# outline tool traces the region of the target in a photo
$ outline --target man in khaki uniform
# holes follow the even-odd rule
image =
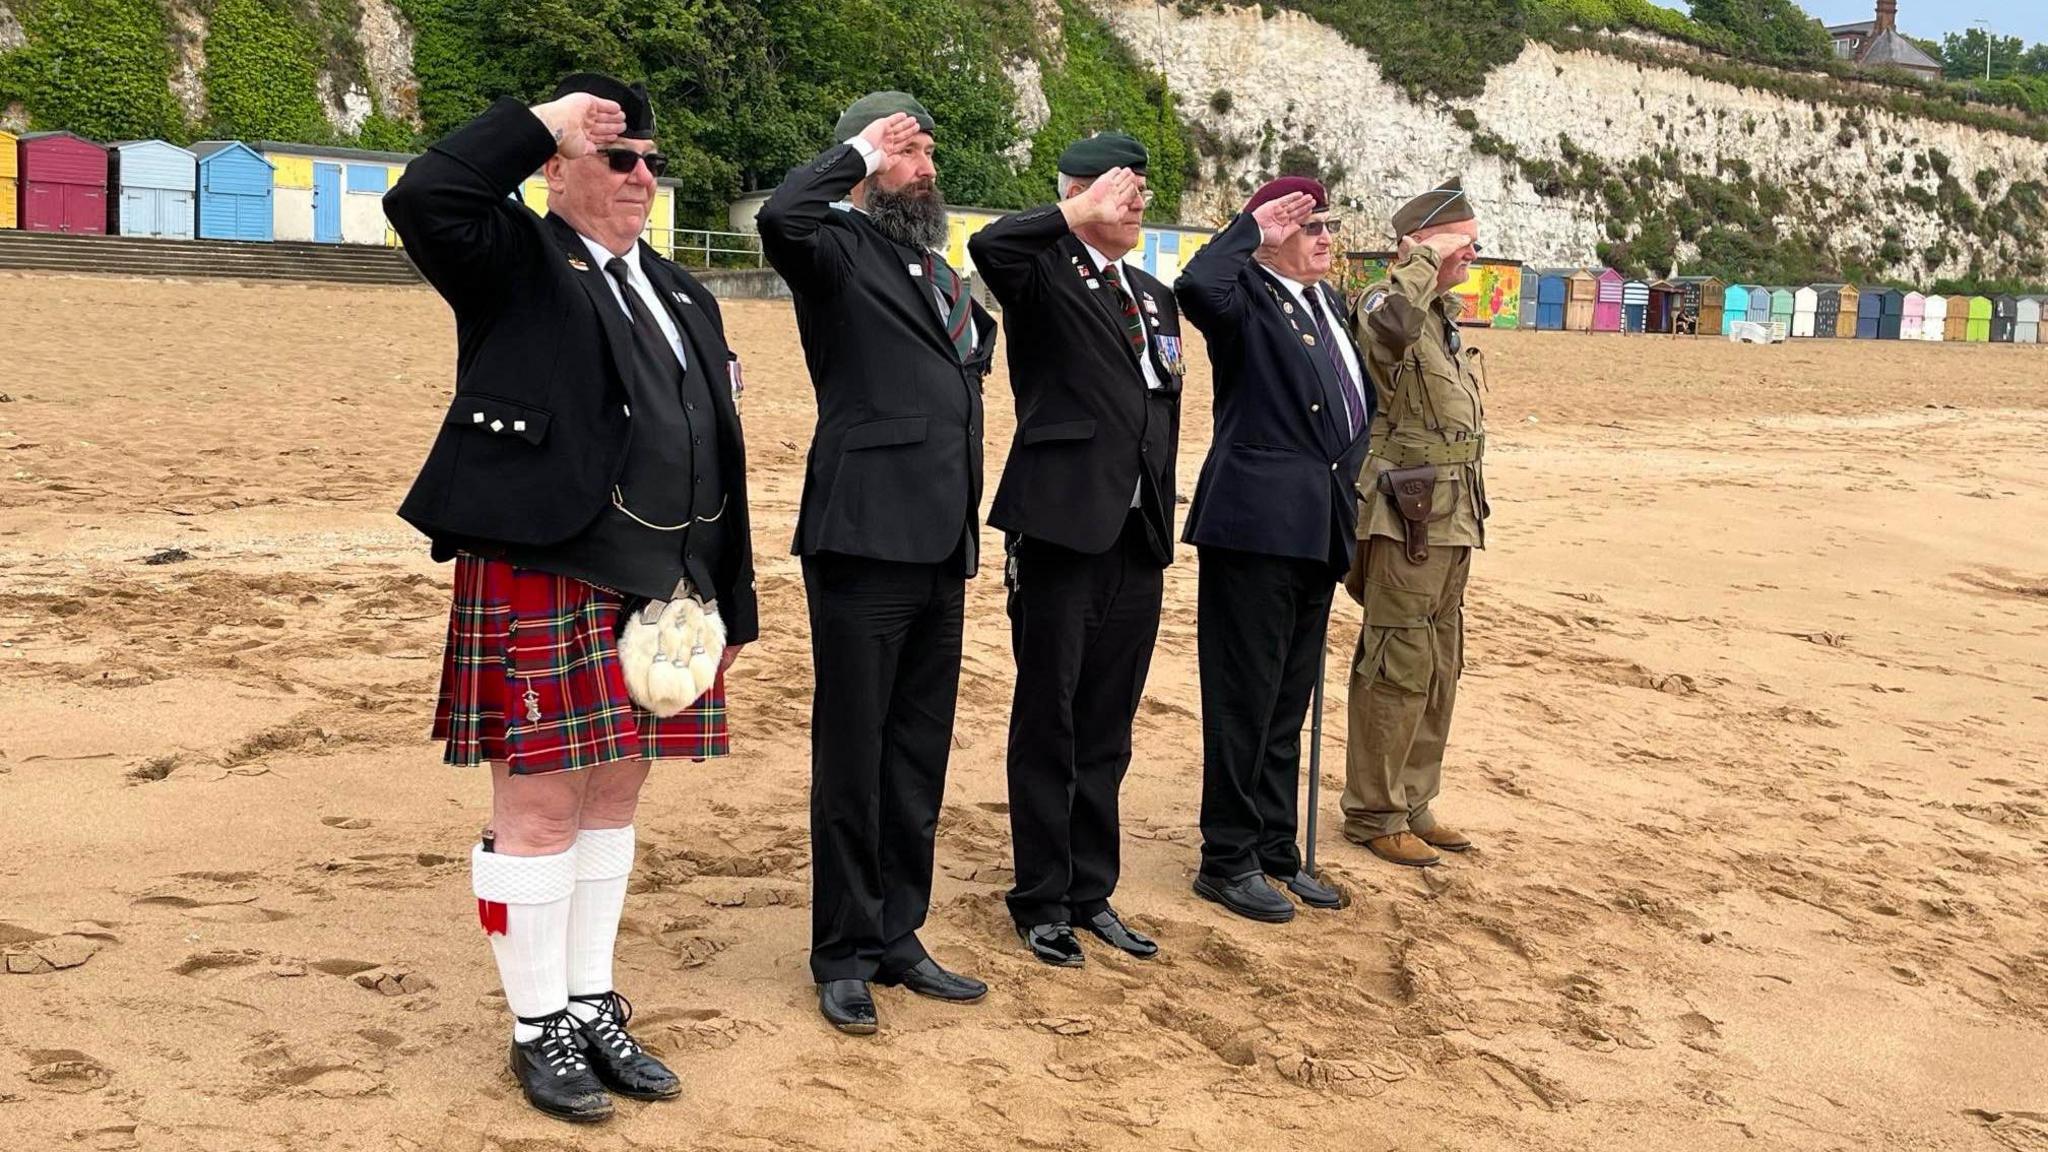
[[[1456,178],[1404,204],[1392,218],[1399,251],[1386,279],[1366,289],[1352,318],[1379,401],[1370,434],[1370,454],[1359,479],[1358,542],[1346,590],[1364,606],[1364,623],[1350,684],[1344,835],[1388,862],[1424,868],[1441,862],[1438,850],[1465,851],[1472,843],[1432,814],[1463,660],[1463,601],[1473,548],[1483,548],[1487,506],[1482,478],[1484,369],[1480,349],[1464,346],[1455,322],[1459,306],[1449,290],[1461,283],[1479,251],[1475,213]]]

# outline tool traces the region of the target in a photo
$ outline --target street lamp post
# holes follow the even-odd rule
[[[1992,76],[1992,44],[1990,28],[1987,20],[1979,19],[1971,22],[1981,29],[1986,47],[1986,63],[1985,80],[1986,84],[1990,83]]]

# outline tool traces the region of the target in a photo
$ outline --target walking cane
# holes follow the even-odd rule
[[[1317,877],[1315,862],[1319,800],[1321,740],[1323,722],[1325,669],[1327,649],[1326,644],[1319,649],[1317,675],[1313,696],[1313,715],[1311,731],[1310,769],[1304,871],[1311,877]]]

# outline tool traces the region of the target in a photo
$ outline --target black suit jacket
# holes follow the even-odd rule
[[[443,426],[399,514],[435,541],[437,555],[481,543],[542,547],[567,541],[587,527],[606,506],[624,461],[630,430],[623,373],[630,362],[630,328],[605,274],[574,230],[554,215],[543,220],[512,196],[555,150],[553,138],[522,103],[503,98],[414,161],[383,199],[385,211],[413,263],[452,307],[458,336],[456,392]],[[718,303],[693,277],[642,243],[639,260],[711,382],[733,545],[713,587],[731,644],[757,639],[758,621],[748,520],[744,441],[726,376],[737,357],[727,348]]]
[[[944,329],[933,287],[922,271],[924,254],[889,239],[863,213],[832,207],[866,176],[865,162],[852,145],[840,145],[790,172],[756,217],[764,253],[792,290],[802,344],[816,394],[818,417],[808,458],[793,552],[801,556],[830,552],[897,562],[939,563],[960,551],[964,575],[973,575],[978,563],[978,516],[982,485],[983,383],[995,346],[996,323],[978,303],[971,306],[981,341],[964,365]]]
[[[1004,307],[1010,380],[1017,402],[1018,430],[991,508],[990,525],[1079,552],[1096,555],[1114,546],[1127,520],[1134,491],[1141,491],[1159,562],[1170,563],[1173,537],[1174,459],[1178,442],[1181,322],[1170,288],[1140,269],[1124,266],[1128,285],[1140,302],[1148,355],[1164,389],[1148,391],[1138,357],[1125,331],[1123,295],[1102,279],[1094,261],[1055,205],[1006,216],[976,233],[968,243],[978,273]]]
[[[1184,313],[1206,337],[1214,375],[1213,438],[1188,516],[1185,540],[1190,543],[1329,563],[1334,578],[1349,570],[1356,514],[1353,486],[1367,453],[1373,391],[1361,380],[1369,411],[1356,436],[1349,432],[1339,377],[1324,350],[1304,341],[1315,326],[1286,289],[1251,258],[1260,244],[1260,227],[1250,214],[1242,213],[1187,264],[1174,288]],[[1349,341],[1347,313],[1338,293],[1317,285],[1331,318],[1332,338]]]

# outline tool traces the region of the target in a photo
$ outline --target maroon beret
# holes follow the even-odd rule
[[[1307,193],[1313,197],[1316,211],[1326,211],[1329,203],[1327,191],[1321,183],[1309,177],[1295,176],[1286,176],[1271,180],[1255,191],[1243,210],[1251,213],[1266,204],[1294,193]]]

